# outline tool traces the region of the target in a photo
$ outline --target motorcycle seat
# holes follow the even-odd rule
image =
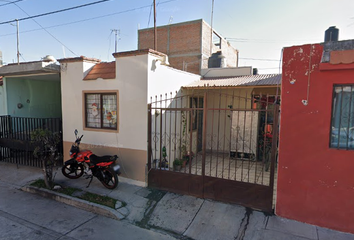
[[[119,157],[116,155],[112,155],[114,156],[109,155],[103,156],[98,156],[94,154],[93,153],[90,157],[90,162],[95,164],[103,162],[109,162],[114,161]]]

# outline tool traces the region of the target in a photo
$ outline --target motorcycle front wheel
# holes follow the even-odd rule
[[[84,171],[84,167],[82,164],[74,163],[70,162],[72,163],[65,163],[63,167],[62,168],[62,172],[64,176],[70,179],[75,179],[79,178],[83,175]]]
[[[100,181],[106,188],[111,189],[115,189],[117,187],[118,183],[118,177],[116,173],[110,168],[104,168],[103,170],[102,168],[103,177]]]

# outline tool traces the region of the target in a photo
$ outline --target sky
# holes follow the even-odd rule
[[[213,23],[214,30],[229,41],[239,52],[239,66],[251,66],[258,69],[261,74],[280,73],[279,64],[282,48],[290,46],[324,42],[324,31],[331,26],[339,27],[339,40],[354,39],[354,0],[223,0],[214,0]],[[58,13],[31,19],[19,21],[19,28],[20,62],[37,61],[47,55],[51,55],[58,59],[66,57],[86,56],[108,61],[114,60],[112,54],[115,50],[113,29],[119,30],[118,52],[137,50],[137,30],[154,26],[152,4],[154,0],[111,0],[92,5]],[[17,62],[16,22],[8,23],[4,22],[100,1],[95,0],[0,0],[0,49],[5,64]],[[212,0],[156,0],[157,6],[157,26],[199,19],[203,19],[211,25]]]

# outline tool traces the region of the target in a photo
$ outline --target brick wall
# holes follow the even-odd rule
[[[171,66],[177,69],[183,70],[183,69],[196,74],[200,74],[200,68],[208,68],[208,58],[210,55],[210,40],[211,27],[202,20],[197,20],[195,21],[187,22],[162,26],[157,28],[157,50],[168,55]],[[222,39],[221,49],[213,45],[213,52],[220,50],[222,50],[224,56],[227,57],[227,67],[237,67],[237,51],[224,39]],[[138,31],[138,48],[141,49],[154,48],[154,31],[153,27],[148,29],[143,29]]]

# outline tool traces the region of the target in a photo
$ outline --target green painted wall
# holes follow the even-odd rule
[[[25,117],[35,117],[44,118],[57,117],[61,117],[61,95],[60,80],[40,80],[28,79],[24,78],[6,78],[7,102],[7,114],[12,116]],[[19,103],[23,105],[22,109],[17,107]]]
[[[1,115],[5,115],[7,114],[6,107],[6,103],[5,88],[5,84],[2,86],[0,86],[0,117]]]

